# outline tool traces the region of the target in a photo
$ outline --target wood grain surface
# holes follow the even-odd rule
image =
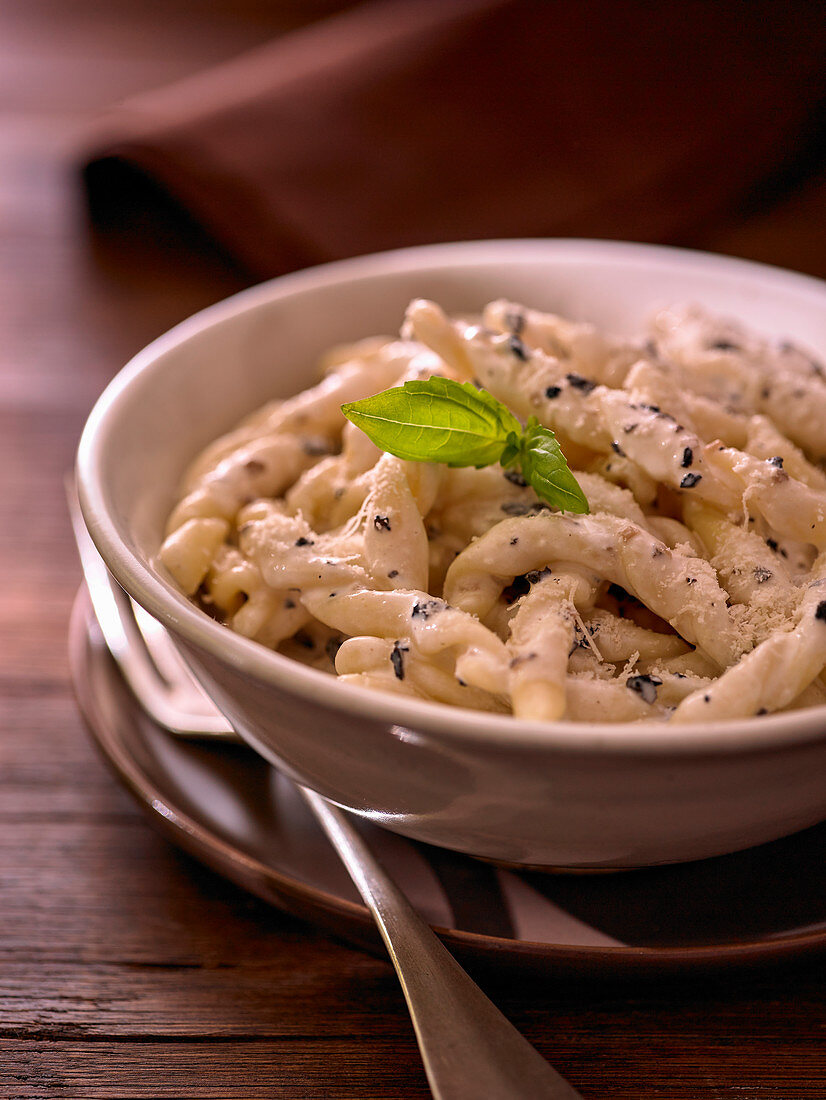
[[[104,5],[94,0],[13,0],[0,8],[0,577],[0,1099],[126,1098],[416,1098],[429,1096],[402,996],[390,967],[258,902],[181,855],[156,836],[97,756],[77,714],[68,678],[66,624],[79,578],[61,487],[86,414],[99,391],[133,352],[181,318],[243,286],[247,279],[188,231],[147,214],[147,232],[94,234],[84,216],[74,160],[83,128],[95,112],[125,94],[165,83],[333,9],[335,4],[128,0]],[[485,987],[530,1040],[591,1100],[809,1100],[826,1096],[826,1020],[821,959],[666,984],[506,982],[485,978]],[[740,235],[740,252],[771,253],[772,235]]]

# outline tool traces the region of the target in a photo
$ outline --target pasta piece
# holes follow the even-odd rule
[[[589,508],[592,513],[603,513],[626,519],[645,529],[653,532],[649,518],[643,511],[638,502],[638,498],[634,492],[613,483],[595,473],[577,472],[577,479],[589,502]]]
[[[787,709],[791,710],[804,709],[813,706],[823,705],[826,704],[826,688],[819,677],[814,680],[789,704]]]
[[[672,549],[680,549],[683,553],[692,554],[701,558],[705,556],[705,549],[701,540],[695,532],[672,517],[660,515],[650,515],[647,519],[647,529]]]
[[[382,668],[367,672],[342,674],[339,678],[340,683],[347,684],[373,691],[378,691],[396,694],[422,699],[428,699],[409,679],[399,680],[390,668]]]
[[[342,641],[341,635],[320,622],[308,619],[307,624],[280,645],[280,651],[287,656],[325,672],[333,674],[335,670],[335,657]]]
[[[365,567],[368,577],[381,584],[391,581],[392,587],[427,590],[429,561],[427,537],[417,502],[410,489],[406,474],[407,464],[389,455],[383,455],[375,467],[373,487],[365,502],[363,549]]]
[[[452,669],[435,660],[424,659],[416,650],[410,639],[395,640],[361,637],[349,639],[340,647],[336,658],[336,669],[340,675],[361,675],[367,673],[379,673],[385,677],[390,670],[396,680],[405,682],[414,689],[417,695],[437,702],[480,710],[503,712],[508,709],[502,698],[457,679]]]
[[[320,533],[340,527],[361,509],[370,487],[369,475],[382,453],[359,429],[348,423],[342,432],[342,453],[323,458],[304,472],[285,494],[286,509],[293,514],[301,513],[313,529]]]
[[[364,583],[367,578],[362,550],[362,541],[356,528],[321,534],[314,532],[302,517],[286,515],[277,508],[260,506],[256,515],[246,517],[238,532],[239,546],[244,555],[256,564],[267,584],[278,590],[293,589],[300,591],[310,587]]]
[[[759,411],[769,415],[779,429],[806,452],[817,460],[826,459],[826,433],[823,428],[826,423],[826,386],[819,378],[811,377],[804,379],[795,374],[777,372],[766,377],[758,407]]]
[[[503,470],[496,465],[476,470],[472,468],[444,469],[440,495],[427,517],[430,530],[455,536],[463,546],[508,516],[530,514],[548,508],[516,472]]]
[[[783,436],[769,419],[763,416],[754,416],[749,420],[746,444],[744,448],[750,455],[769,461],[785,470],[790,476],[816,490],[826,493],[826,473],[808,461],[801,450],[794,444]]]
[[[302,601],[314,617],[346,635],[354,636],[363,634],[395,640],[409,637],[423,655],[431,658],[447,649],[456,649],[456,676],[493,694],[505,692],[507,686],[508,653],[502,641],[474,617],[431,597],[426,592],[406,591],[384,592],[362,589],[328,591],[318,588],[302,593]]]
[[[652,659],[640,659],[637,663],[637,670],[643,673],[672,674],[677,677],[696,678],[704,680],[712,680],[720,674],[720,667],[699,651],[695,650],[681,655],[670,657],[656,657]]]
[[[640,669],[640,673],[649,677],[656,685],[656,698],[659,703],[670,710],[675,709],[683,699],[698,691],[705,691],[712,682],[712,678],[682,673],[676,673],[660,667],[657,662],[653,662],[649,668],[644,672]]]
[[[645,404],[667,409],[669,414],[704,439],[722,439],[730,446],[743,447],[746,441],[748,421],[745,415],[703,395],[692,392],[690,372],[666,365],[643,360],[635,364],[625,379],[624,387],[635,394],[637,400]]]
[[[330,450],[327,441],[320,437],[302,437],[283,435],[254,440],[228,455],[189,492],[172,512],[166,533],[170,534],[191,518],[212,517],[231,520],[242,505],[258,497],[278,496],[294,481],[297,476]]]
[[[735,661],[743,649],[727,610],[725,593],[719,586],[713,571],[705,561],[672,551],[637,525],[608,516],[539,515],[529,519],[505,520],[464,550],[449,569],[445,584],[445,595],[450,603],[482,617],[491,609],[503,587],[517,576],[542,569],[556,560],[577,561],[638,597],[689,641],[699,646],[723,668]]]
[[[586,615],[584,621],[587,631],[596,643],[603,658],[610,662],[625,662],[636,655],[636,659],[652,660],[684,655],[691,651],[690,646],[677,634],[664,634],[642,628],[627,619],[621,618],[596,607]]]
[[[229,523],[219,518],[191,518],[174,531],[171,537],[166,540],[159,553],[160,560],[184,593],[189,596],[196,592],[207,573],[214,557],[229,531]]]
[[[705,721],[721,718],[747,717],[784,708],[802,693],[826,667],[826,580],[818,579],[810,584],[801,602],[796,624],[791,630],[775,632],[707,687],[691,694],[675,709],[673,722]],[[820,567],[815,570],[816,574],[826,574],[826,561],[821,559]]]
[[[608,455],[594,457],[587,465],[586,469],[592,473],[598,475],[604,484],[613,484],[630,492],[638,505],[648,507],[654,504],[658,495],[658,483],[640,467],[623,454],[613,453]]]
[[[737,616],[737,621],[750,640],[750,648],[787,623],[795,612],[799,601],[800,591],[792,581],[783,562],[758,535],[731,522],[716,510],[695,499],[685,503],[686,519],[707,547],[710,563],[716,571],[734,604],[741,605],[743,613]]]
[[[483,322],[486,327],[500,333],[509,334],[531,347],[537,348],[546,354],[569,363],[569,368],[609,386],[621,386],[631,364],[637,361],[643,349],[637,344],[610,338],[599,332],[594,325],[586,322],[574,322],[559,316],[534,310],[506,300],[497,300],[486,306],[483,315]]]
[[[189,466],[182,481],[182,486],[185,493],[191,492],[220,462],[247,444],[267,434],[270,421],[274,419],[283,403],[279,401],[273,401],[246,418],[236,429],[222,436],[204,449]]]
[[[822,430],[826,419],[826,383],[818,363],[791,348],[784,354],[732,321],[712,320],[697,306],[682,310],[663,311],[653,322],[660,346],[669,357],[686,363],[695,377],[705,376],[708,395],[723,403],[735,402],[746,412],[767,414],[782,432],[818,461],[826,457],[826,433]]]
[[[568,677],[566,694],[568,703],[567,717],[575,721],[617,723],[647,720],[666,717],[667,711],[655,701],[649,701],[639,692],[627,689],[625,685],[617,681],[596,679],[589,676],[573,676]]]
[[[739,490],[741,512],[748,514],[752,509],[763,517],[772,528],[786,532],[792,538],[813,544],[820,550],[826,548],[826,493],[817,490],[791,477],[781,468],[742,452],[720,446],[708,445],[704,450],[703,458],[707,469],[712,469],[721,484],[725,480],[731,487],[731,497]]]
[[[574,568],[540,578],[522,600],[511,624],[511,634],[507,645],[510,655],[508,683],[514,715],[533,720],[550,721],[563,717],[566,707],[566,681],[569,653],[575,645],[578,620],[577,606],[592,605],[598,578],[588,577]]]
[[[232,629],[274,649],[308,623],[309,616],[292,591],[276,591],[267,586],[258,568],[235,548],[223,545],[216,555],[203,584],[205,603],[220,613]]]

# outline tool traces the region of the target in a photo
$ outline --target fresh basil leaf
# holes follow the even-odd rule
[[[381,449],[405,460],[436,462],[454,466],[486,466],[498,461],[511,433],[521,436],[521,425],[514,415],[491,395],[469,384],[434,376],[428,380],[412,381],[360,401],[343,405],[342,410],[347,418],[362,430]]]
[[[342,410],[347,418],[364,432],[381,449],[405,460],[434,462],[454,466],[474,466],[478,468],[500,462],[503,467],[520,466],[524,478],[541,498],[561,510],[579,513],[589,512],[588,501],[570,470],[553,432],[531,417],[525,429],[509,409],[490,394],[470,384],[438,377],[425,380],[415,380],[360,401],[343,405]]]
[[[520,464],[522,440],[521,428],[519,433],[515,432],[509,432],[504,449],[498,460],[504,469]]]
[[[523,476],[541,498],[561,510],[576,513],[589,513],[587,498],[571,472],[553,431],[539,424],[535,417],[530,417],[521,440],[520,461]]]

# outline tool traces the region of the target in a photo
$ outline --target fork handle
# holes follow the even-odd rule
[[[343,812],[316,792],[300,787],[302,793],[346,867],[378,927],[400,981],[411,1016],[431,1091],[436,1100],[581,1100],[581,1094],[566,1082],[508,1021],[464,971],[396,885]]]

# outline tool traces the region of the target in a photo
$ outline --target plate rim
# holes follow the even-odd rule
[[[91,739],[107,765],[152,823],[169,841],[246,892],[363,949],[382,953],[381,941],[367,907],[303,881],[244,852],[242,848],[221,837],[165,796],[142,770],[118,733],[105,722],[87,685],[85,675],[97,625],[85,584],[79,585],[70,614],[68,638],[69,671],[76,702]],[[573,967],[580,975],[584,966],[589,972],[663,973],[771,962],[810,953],[826,947],[826,928],[803,930],[765,939],[668,947],[644,947],[624,944],[612,945],[559,944],[502,937],[434,924],[433,929],[456,954],[483,966],[492,962],[500,969],[503,959],[515,965],[551,965],[555,972]],[[248,880],[250,875],[268,884],[270,893],[254,890]],[[276,900],[272,895],[286,895],[297,903],[294,908]],[[345,931],[331,927],[330,918],[345,922]],[[111,675],[121,677],[111,657],[101,654],[112,662]],[[106,650],[101,636],[99,649]]]

